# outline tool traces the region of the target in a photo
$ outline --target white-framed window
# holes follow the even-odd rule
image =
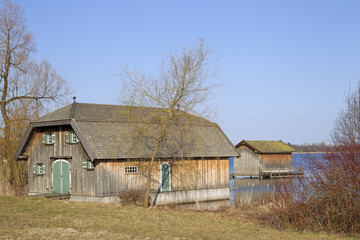
[[[42,136],[42,143],[45,144],[55,144],[56,138],[56,137],[55,133],[44,133]]]
[[[94,169],[94,166],[92,162],[90,161],[83,161],[82,164],[82,168],[85,169],[91,170]]]
[[[138,173],[138,166],[125,166],[124,169],[124,173],[127,174],[131,174]]]
[[[46,167],[44,163],[37,163],[33,165],[33,173],[39,175],[44,175],[46,172]]]
[[[67,132],[66,135],[66,143],[78,143],[79,141],[78,137],[77,136],[74,132]]]

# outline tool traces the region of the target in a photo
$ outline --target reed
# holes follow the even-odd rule
[[[337,148],[335,152],[329,152],[325,154],[323,160],[309,155],[306,160],[307,170],[305,177],[300,177],[295,181],[276,185],[276,197],[273,199],[272,204],[275,215],[284,227],[317,231],[336,232],[358,235],[360,230],[360,147],[350,146],[345,149],[343,145],[341,148]]]

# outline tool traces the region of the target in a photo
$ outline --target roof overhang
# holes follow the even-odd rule
[[[46,122],[34,122],[30,123],[16,152],[13,159],[16,161],[21,160],[26,160],[30,157],[21,154],[23,151],[29,139],[29,138],[36,128],[39,128],[53,126],[59,126],[70,125],[73,129],[78,138],[79,138],[80,142],[84,148],[85,151],[88,155],[91,161],[92,161],[96,158],[95,157],[88,144],[86,140],[80,130],[75,120],[73,119],[69,120],[52,121]]]
[[[247,142],[246,140],[242,140],[242,141],[238,143],[235,147],[236,149],[240,147],[241,146],[245,146],[252,150],[253,151],[258,154],[292,154],[292,152],[290,151],[274,151],[270,152],[266,151],[262,151],[256,148],[252,145]]]
[[[242,140],[242,141],[235,145],[235,147],[236,149],[240,147],[241,146],[245,146],[249,148],[253,151],[257,153],[261,153],[260,151],[251,145],[249,144],[244,140]]]
[[[225,137],[228,142],[232,147],[234,150],[235,155],[229,156],[226,157],[240,157],[240,155],[238,151],[234,146],[230,140],[220,127],[216,122],[215,124],[216,126],[221,132]]]
[[[292,152],[259,152],[259,154],[292,154]]]
[[[70,124],[78,138],[79,138],[80,142],[82,145],[85,151],[89,157],[91,161],[94,161],[95,157],[96,159],[95,155],[91,149],[86,139],[82,133],[79,127],[74,119],[73,118],[70,122]]]

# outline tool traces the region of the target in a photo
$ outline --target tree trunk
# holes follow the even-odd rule
[[[148,167],[147,180],[146,190],[145,192],[143,206],[145,207],[149,207],[149,196],[151,184],[152,171],[155,159],[155,157],[158,151],[160,145],[160,141],[157,141],[157,143],[152,155],[149,168]]]

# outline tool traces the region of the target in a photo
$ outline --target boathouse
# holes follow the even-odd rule
[[[234,157],[234,176],[253,176],[266,177],[279,176],[283,175],[292,174],[292,154],[295,150],[291,147],[282,141],[253,141],[243,140],[235,146],[239,153],[241,157]]]
[[[73,103],[31,122],[15,155],[15,160],[27,161],[29,166],[28,179],[28,195],[63,194],[68,194],[71,200],[86,201],[110,202],[119,200],[119,194],[131,190],[145,191],[147,177],[145,173],[149,166],[149,161],[155,145],[154,140],[151,136],[146,137],[140,129],[149,129],[155,131],[161,127],[157,120],[149,122],[152,117],[165,109],[153,108],[77,103]],[[237,151],[217,124],[196,116],[181,111],[179,124],[172,124],[172,134],[166,138],[165,142],[159,150],[152,170],[151,197],[153,205],[229,199],[229,170],[228,157],[238,156]]]

